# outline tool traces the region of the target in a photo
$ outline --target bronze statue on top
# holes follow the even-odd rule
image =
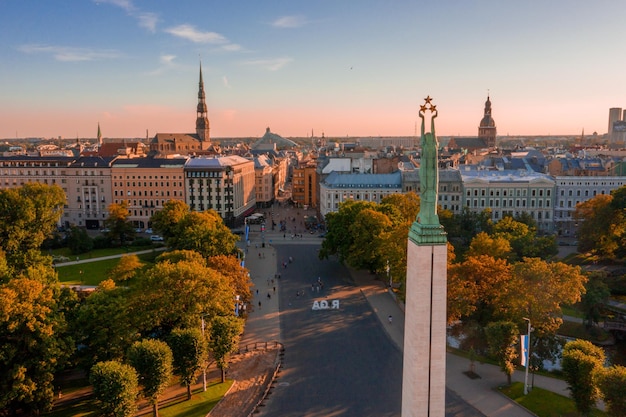
[[[420,106],[419,116],[422,120],[421,127],[421,147],[419,177],[420,179],[420,210],[416,220],[413,224],[409,233],[409,238],[419,244],[443,244],[447,241],[445,232],[439,222],[439,218],[437,212],[439,175],[438,174],[438,148],[439,144],[435,132],[435,125],[434,121],[438,114],[436,106],[432,104],[432,98],[429,96],[425,98],[425,104]],[[431,114],[431,132],[425,133],[425,118],[428,110]]]

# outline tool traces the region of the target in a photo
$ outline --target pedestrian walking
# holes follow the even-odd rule
[[[261,304],[262,306],[261,301],[258,302],[259,310],[261,309]]]
[[[390,316],[389,314],[388,319],[389,324],[392,324],[393,318],[391,314]]]

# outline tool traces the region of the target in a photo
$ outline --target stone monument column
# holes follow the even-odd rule
[[[428,95],[418,114],[422,120],[421,126],[420,181],[420,210],[416,220],[409,229],[407,257],[406,298],[402,397],[402,417],[445,417],[446,340],[447,246],[447,235],[440,224],[437,213],[438,179],[438,142],[436,137],[434,120],[437,116],[436,106],[431,103],[432,99]],[[431,132],[425,133],[425,119],[430,111]]]

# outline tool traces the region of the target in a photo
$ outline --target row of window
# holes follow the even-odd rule
[[[466,206],[475,208],[480,207],[482,208],[487,207],[500,207],[500,201],[502,201],[502,207],[527,207],[527,200],[523,199],[507,199],[497,200],[490,199],[487,206],[485,199],[478,199],[468,199],[466,202]],[[542,208],[544,207],[544,200],[545,202],[545,207],[548,208],[550,207],[550,199],[541,200],[543,199],[538,199],[536,200],[530,200],[530,207],[535,207],[535,203],[537,203],[537,207]]]
[[[165,196],[170,197],[170,190],[159,190],[155,191],[151,190],[143,190],[143,196]],[[142,191],[133,191],[129,190],[125,192],[127,196],[142,196]],[[182,190],[173,190],[171,194],[175,197],[183,197],[183,193]],[[120,196],[120,197],[124,196],[124,190],[114,190],[114,196]]]
[[[145,174],[143,177],[139,175],[136,176],[134,175],[131,176],[127,175],[125,177],[121,175],[119,176],[115,175],[114,174],[113,179],[121,179],[119,180],[126,179],[126,180],[133,179],[144,180],[149,179],[149,180],[153,179],[158,180],[158,179],[163,180],[163,179],[167,180],[171,179],[169,175],[164,176],[162,175],[159,176],[155,174],[154,179],[152,175],[146,176]],[[171,180],[172,179],[182,179],[182,176],[172,176]]]
[[[527,189],[502,189],[502,197],[527,197]],[[467,189],[466,192],[467,197],[476,196],[487,196],[487,189],[481,188],[483,189]],[[530,196],[535,198],[536,196],[543,197],[544,195],[544,189],[531,189]],[[500,196],[500,189],[489,189],[489,196]],[[551,189],[545,189],[545,195],[549,197],[551,194]]]

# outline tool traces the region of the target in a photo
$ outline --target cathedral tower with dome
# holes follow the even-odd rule
[[[495,121],[492,116],[492,112],[491,103],[489,94],[485,103],[484,114],[483,118],[481,120],[478,130],[478,137],[484,140],[485,144],[490,148],[496,148],[496,134],[497,134]]]

